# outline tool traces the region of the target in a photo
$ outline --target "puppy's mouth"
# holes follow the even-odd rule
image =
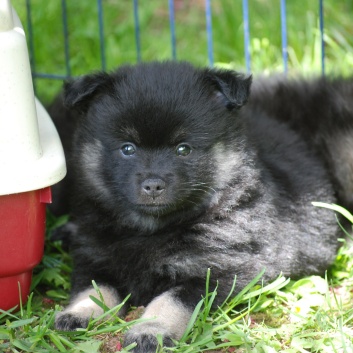
[[[159,216],[163,215],[172,211],[173,207],[169,204],[160,204],[154,203],[152,204],[140,204],[138,205],[140,212],[150,215]]]

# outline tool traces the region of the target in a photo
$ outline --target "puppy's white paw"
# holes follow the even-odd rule
[[[86,328],[91,317],[96,318],[103,314],[103,309],[94,302],[90,297],[94,297],[100,300],[100,297],[93,287],[81,292],[72,299],[69,306],[62,312],[56,315],[55,324],[55,329],[63,331],[72,331],[78,328]],[[105,305],[110,308],[116,306],[121,302],[116,290],[107,286],[101,286],[100,291]]]
[[[173,346],[173,342],[170,333],[157,322],[145,322],[134,326],[129,330],[125,336],[124,343],[125,347],[133,343],[136,343],[136,347],[131,352],[138,353],[156,353],[158,345],[157,335],[161,335],[163,339],[163,347],[169,347]]]
[[[191,316],[192,312],[181,303],[175,296],[173,290],[162,294],[154,299],[147,307],[145,312],[141,318],[147,318],[152,320],[137,324],[130,329],[125,336],[124,345],[125,347],[135,342],[137,344],[133,351],[135,353],[155,353],[158,346],[157,335],[161,335],[163,340],[163,346],[168,347],[173,346],[173,339],[177,340],[181,338]]]
[[[58,313],[56,316],[55,323],[55,327],[57,330],[64,331],[73,331],[79,328],[86,328],[88,325],[90,317],[88,317],[80,316],[74,313],[70,313],[61,312],[63,313]]]

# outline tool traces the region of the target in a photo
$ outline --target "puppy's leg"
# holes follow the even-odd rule
[[[96,318],[103,314],[103,309],[92,301],[89,296],[92,296],[100,300],[100,296],[92,286],[80,292],[71,299],[69,306],[66,307],[63,312],[56,314],[55,327],[57,330],[70,331],[80,328],[86,328],[91,317]],[[102,295],[105,305],[110,308],[115,306],[122,302],[116,290],[109,286],[99,286],[99,289]]]
[[[192,311],[184,305],[176,295],[174,290],[170,290],[156,297],[146,308],[146,310],[142,317],[152,319],[148,321],[134,325],[126,334],[124,342],[124,347],[136,341],[137,345],[132,352],[137,353],[145,353],[156,352],[157,344],[156,334],[161,334],[163,338],[163,342],[164,346],[173,346],[172,339],[180,339],[182,336],[191,317]]]

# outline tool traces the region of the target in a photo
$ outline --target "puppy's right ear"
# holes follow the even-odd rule
[[[76,110],[84,114],[88,109],[92,98],[98,94],[103,92],[110,91],[113,87],[113,82],[111,77],[108,73],[102,72],[93,74],[87,75],[74,79],[66,81],[64,85],[64,104],[67,108]]]

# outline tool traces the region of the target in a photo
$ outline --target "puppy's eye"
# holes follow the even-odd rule
[[[135,146],[131,144],[124,144],[121,148],[121,153],[125,156],[133,156],[131,155],[135,154],[136,150]]]
[[[190,146],[186,144],[181,144],[177,146],[176,151],[177,156],[185,157],[190,154],[192,150]]]

